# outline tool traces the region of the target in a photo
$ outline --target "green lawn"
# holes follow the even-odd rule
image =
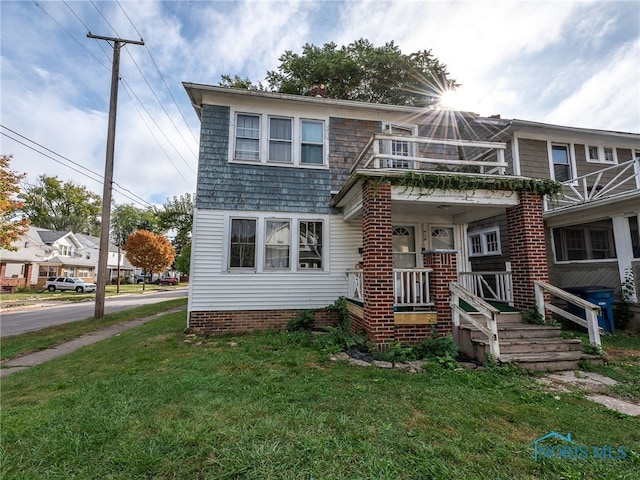
[[[13,479],[382,479],[640,479],[640,419],[616,414],[574,393],[550,393],[532,376],[511,368],[455,371],[431,364],[420,374],[371,368],[363,369],[329,361],[309,334],[268,333],[234,337],[200,338],[184,334],[184,311],[159,318],[139,328],[2,380],[2,478]],[[626,459],[550,459],[534,462],[532,441],[553,431],[570,436],[581,445],[624,447]]]

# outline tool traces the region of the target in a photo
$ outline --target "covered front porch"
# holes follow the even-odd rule
[[[542,192],[535,180],[507,175],[508,166],[504,160],[504,144],[496,142],[474,142],[422,139],[414,147],[392,148],[383,142],[411,143],[414,138],[375,135],[358,158],[349,178],[334,200],[334,206],[342,210],[344,222],[361,223],[362,235],[361,260],[347,272],[349,309],[355,328],[364,329],[372,342],[382,349],[395,342],[416,343],[436,331],[440,336],[453,331],[453,322],[451,285],[460,285],[472,292],[494,295],[495,299],[519,308],[533,308],[535,304],[534,284],[536,280],[547,281],[546,256],[542,215]],[[510,261],[511,269],[500,272],[471,272],[466,228],[470,223],[507,213],[508,242],[511,248]],[[431,155],[438,147],[457,149],[465,155],[435,157]],[[413,152],[408,159],[397,152]],[[420,148],[424,142],[429,150]]]

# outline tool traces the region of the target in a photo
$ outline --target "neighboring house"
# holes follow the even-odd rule
[[[0,284],[6,291],[25,286],[32,288],[42,288],[48,277],[60,276],[79,277],[91,282],[95,281],[98,262],[99,240],[95,237],[65,231],[59,232],[31,226],[23,237],[13,243],[17,251],[0,250]],[[110,278],[116,278],[117,258],[117,248],[112,246],[111,250],[116,249],[115,253],[110,251],[109,256],[109,267],[112,274]],[[122,251],[121,261],[127,274],[133,275],[134,269],[126,260]]]
[[[529,177],[552,178],[564,184],[562,195],[557,199],[546,199],[544,217],[550,282],[559,287],[564,288],[599,286],[615,290],[618,300],[624,280],[635,279],[635,288],[628,287],[627,295],[633,303],[638,301],[637,289],[640,285],[640,239],[638,231],[640,211],[640,135],[636,134],[550,125],[520,120],[495,120],[505,127],[505,140],[513,156],[513,172]],[[470,225],[468,234],[470,254],[474,270],[491,270],[502,269],[510,251],[506,235],[506,217],[502,215]]]
[[[107,258],[108,280],[111,282],[117,279],[118,275],[118,265],[120,269],[120,277],[132,277],[136,272],[136,268],[131,265],[125,255],[126,252],[110,242],[109,243],[109,250]],[[86,259],[93,260],[97,270],[100,247],[100,238],[84,234],[76,234],[76,236],[83,246],[83,254]]]
[[[455,284],[473,285],[478,278],[471,271],[479,256],[510,252],[494,259],[510,262],[509,289],[514,307],[530,310],[535,304],[534,281],[549,282],[546,260],[544,196],[558,185],[545,180],[556,158],[556,175],[574,175],[561,163],[559,137],[527,137],[565,130],[569,161],[574,161],[579,130],[477,116],[469,113],[278,94],[187,83],[183,84],[201,121],[200,155],[193,232],[188,315],[188,325],[194,332],[209,333],[282,327],[301,310],[315,309],[318,322],[330,321],[326,307],[342,296],[346,297],[355,328],[364,328],[371,341],[383,348],[394,342],[417,342],[436,329],[441,334],[451,332],[456,315],[450,304]],[[601,141],[591,143],[586,140],[591,131],[582,131],[587,146],[595,146],[608,159],[609,147],[615,147],[620,164],[640,145],[640,135],[602,132]],[[548,144],[545,176],[526,155]]]

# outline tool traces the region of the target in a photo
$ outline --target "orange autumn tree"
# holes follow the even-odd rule
[[[9,163],[12,158],[12,155],[0,155],[0,248],[14,251],[17,249],[11,244],[27,232],[30,221],[26,219],[17,219],[15,215],[22,207],[24,203],[15,200],[15,194],[20,192],[19,182],[26,176],[9,170]]]
[[[146,230],[139,230],[128,236],[124,246],[126,253],[126,257],[133,266],[143,269],[144,274],[143,289],[145,289],[146,281],[146,276],[150,273],[159,273],[167,269],[174,262],[175,256],[175,249],[167,237],[161,234],[157,234]]]

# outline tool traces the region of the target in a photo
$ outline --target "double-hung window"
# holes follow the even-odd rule
[[[324,162],[324,157],[323,150],[324,140],[323,123],[318,121],[302,120],[301,123],[301,151],[300,164],[322,165]]]
[[[551,154],[553,166],[553,171],[554,179],[559,182],[564,182],[573,179],[569,146],[565,144],[551,144]]]
[[[299,227],[298,263],[298,269],[323,269],[323,221],[309,221],[299,220]]]
[[[234,158],[239,160],[260,161],[260,118],[258,115],[238,114],[236,121],[236,131],[235,154]]]
[[[244,113],[236,112],[235,117],[235,125],[232,132],[234,143],[230,150],[232,161],[245,162],[258,162],[264,164],[298,166],[321,167],[326,165],[325,128],[325,120],[304,119],[294,116],[290,117],[257,113]]]
[[[568,227],[554,228],[553,234],[555,253],[557,261],[601,260],[615,258],[612,226],[610,221],[608,222],[599,222]]]
[[[255,269],[256,265],[256,219],[231,219],[231,226],[229,268],[248,268]]]
[[[288,270],[290,266],[291,228],[290,220],[272,220],[268,219],[265,223],[265,255],[264,266],[265,270]]]
[[[288,118],[283,118],[273,117],[269,119],[269,149],[268,162],[292,163],[293,159],[292,150],[293,152],[292,135],[292,119]]]

